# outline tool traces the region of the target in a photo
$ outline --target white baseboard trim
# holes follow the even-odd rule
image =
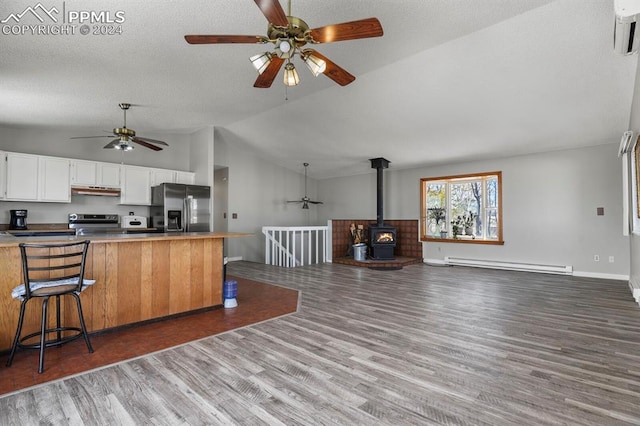
[[[423,259],[423,263],[428,264],[426,265],[444,266],[448,266],[446,262],[442,259]]]
[[[235,257],[229,257],[227,258],[228,262],[241,261],[243,260],[243,258],[242,256],[239,256]]]
[[[558,265],[531,263],[484,259],[465,258],[446,256],[444,259],[445,264],[455,266],[463,266],[484,268],[493,269],[501,269],[527,272],[546,273],[568,275],[572,275],[573,271],[573,267],[569,265]]]
[[[573,274],[574,276],[579,277],[593,278],[604,279],[616,280],[629,281],[629,275],[619,274],[612,274],[602,273],[583,271],[574,271]]]
[[[636,302],[640,305],[640,288],[638,285],[638,281],[636,280],[629,280],[629,287],[632,293],[632,295]]]

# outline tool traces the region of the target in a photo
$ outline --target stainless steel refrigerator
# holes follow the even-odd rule
[[[164,183],[152,188],[152,205],[150,210],[151,218],[151,226],[167,232],[210,232],[210,202],[211,192],[209,186]]]

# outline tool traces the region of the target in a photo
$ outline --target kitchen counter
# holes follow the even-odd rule
[[[95,284],[81,294],[86,323],[89,331],[98,331],[200,309],[222,305],[223,263],[223,242],[225,238],[241,237],[251,234],[229,233],[146,233],[140,234],[114,234],[87,236],[54,236],[18,237],[8,234],[0,235],[0,351],[9,349],[17,325],[19,302],[11,298],[11,289],[22,282],[20,251],[18,245],[23,242],[32,243],[45,243],[79,241],[87,239],[91,241],[86,263],[85,278],[97,280]],[[24,330],[27,334],[39,328],[39,303],[30,303],[27,308]],[[77,317],[71,300],[65,300],[61,308],[61,313],[66,323],[77,324]],[[49,308],[56,310],[53,303]]]
[[[89,240],[93,243],[108,243],[143,241],[170,240],[199,239],[209,239],[213,238],[218,239],[247,236],[252,234],[236,233],[195,232],[191,233],[179,232],[160,233],[156,232],[123,234],[101,234],[76,236],[75,234],[71,235],[61,235],[49,236],[45,235],[33,236],[25,236],[19,237],[6,231],[0,231],[0,247],[7,247],[16,246],[20,243],[49,243],[79,241]]]

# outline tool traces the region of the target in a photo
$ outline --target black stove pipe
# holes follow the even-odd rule
[[[377,184],[376,188],[377,192],[377,226],[383,226],[384,222],[383,215],[383,170],[388,167],[390,162],[384,158],[380,157],[378,158],[370,159],[371,167],[377,169]]]

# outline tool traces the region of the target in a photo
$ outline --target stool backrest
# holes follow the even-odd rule
[[[80,242],[49,244],[35,244],[23,243],[19,244],[21,253],[25,291],[25,296],[28,300],[32,296],[33,287],[40,285],[60,285],[73,286],[72,291],[80,292],[83,284],[86,258],[90,241],[86,240]]]

